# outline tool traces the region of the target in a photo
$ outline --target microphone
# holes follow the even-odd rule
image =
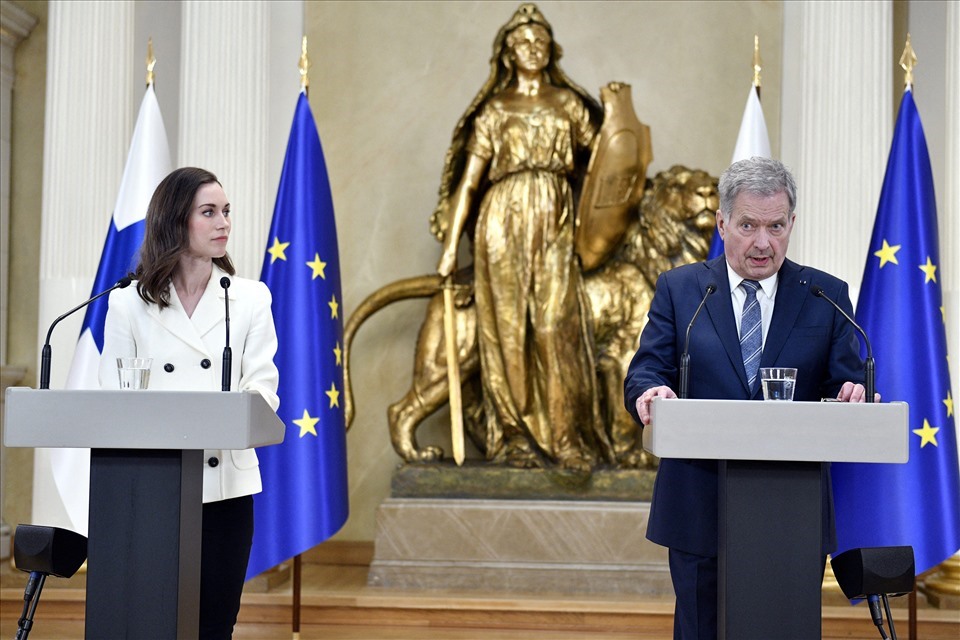
[[[90,304],[101,297],[108,294],[114,290],[125,288],[131,284],[132,279],[129,274],[120,279],[117,283],[105,290],[95,295],[86,301],[56,318],[50,326],[47,333],[45,342],[42,348],[40,380],[40,389],[49,389],[50,375],[52,355],[52,350],[50,344],[51,337],[54,327],[61,321],[72,314]]]
[[[705,293],[690,322],[686,330],[684,350],[681,356],[680,373],[680,383],[679,398],[684,399],[688,398],[689,374],[689,366],[690,362],[689,349],[689,343],[691,330],[709,295],[715,292],[717,288],[714,283],[710,283],[706,286]]]
[[[872,349],[870,342],[865,332],[836,302],[826,295],[822,287],[814,284],[811,288],[812,293],[816,296],[822,298],[831,304],[855,329],[862,337],[866,347],[867,355],[865,363],[865,372],[866,402],[871,403],[875,402],[875,362],[873,358]]]
[[[230,391],[232,372],[232,351],[230,345],[230,327],[229,304],[229,296],[228,292],[231,282],[229,278],[225,276],[220,279],[220,285],[223,289],[225,294],[225,316],[226,338],[226,345],[223,352],[222,375],[222,391]]]

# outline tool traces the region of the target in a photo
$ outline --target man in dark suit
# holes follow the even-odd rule
[[[625,380],[626,408],[642,426],[650,423],[650,404],[654,398],[677,398],[679,365],[687,327],[709,284],[715,286],[690,334],[689,398],[762,400],[758,367],[797,367],[795,401],[818,401],[828,396],[846,402],[864,402],[863,369],[858,340],[850,324],[827,302],[812,295],[811,286],[818,286],[849,314],[853,313],[846,283],[828,274],[784,258],[795,219],[796,187],[791,173],[778,161],[757,157],[735,163],[719,179],[720,205],[716,224],[725,244],[723,257],[674,269],[659,277],[644,331]],[[715,639],[717,635],[717,462],[708,460],[662,459],[655,482],[646,538],[669,549],[670,570],[677,598],[674,639]],[[828,465],[824,465],[824,524],[822,549],[824,556],[836,547]]]

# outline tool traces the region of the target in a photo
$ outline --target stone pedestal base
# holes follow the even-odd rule
[[[375,551],[368,578],[369,585],[406,589],[497,590],[566,593],[630,593],[672,596],[666,549],[650,543],[644,537],[649,509],[649,503],[582,501],[388,498],[378,509]]]

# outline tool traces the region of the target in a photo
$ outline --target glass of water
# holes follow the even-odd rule
[[[771,367],[769,368],[760,368],[761,383],[762,387],[764,400],[773,400],[778,401],[782,400],[793,401],[797,372],[797,368]]]
[[[120,387],[120,389],[129,390],[147,389],[149,384],[150,373],[152,362],[152,358],[117,358],[117,363]]]

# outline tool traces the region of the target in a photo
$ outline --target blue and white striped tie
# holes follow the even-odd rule
[[[741,351],[750,390],[753,391],[760,363],[762,348],[762,327],[760,306],[755,294],[760,286],[757,281],[749,280],[742,280],[741,285],[746,293],[746,297],[741,316],[740,339]]]

